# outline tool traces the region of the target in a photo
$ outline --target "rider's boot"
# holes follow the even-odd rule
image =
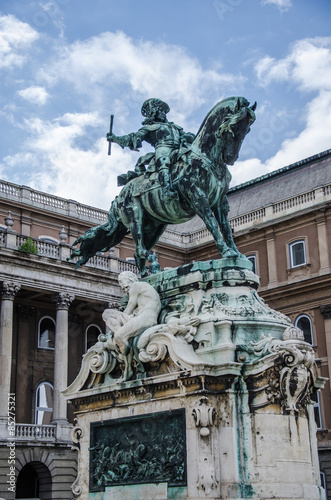
[[[170,164],[168,163],[162,162],[162,163],[159,169],[159,181],[163,192],[165,197],[168,198],[177,198],[178,194],[174,189],[172,185],[171,179],[169,171]]]

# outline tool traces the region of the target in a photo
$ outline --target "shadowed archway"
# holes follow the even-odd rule
[[[52,500],[52,480],[50,472],[46,466],[40,462],[28,462],[21,470],[17,478],[16,495],[16,499],[33,498],[37,498],[41,500]]]

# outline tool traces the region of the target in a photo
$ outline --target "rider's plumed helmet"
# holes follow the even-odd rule
[[[142,106],[141,111],[142,115],[145,117],[150,116],[156,108],[162,108],[167,114],[170,110],[170,108],[167,103],[157,98],[150,98],[145,101]]]

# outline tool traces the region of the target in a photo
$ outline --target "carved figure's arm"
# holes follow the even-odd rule
[[[134,311],[137,307],[138,305],[139,287],[135,286],[136,284],[135,282],[131,287],[130,291],[129,292],[129,300],[127,306],[123,312],[129,315],[132,315]]]

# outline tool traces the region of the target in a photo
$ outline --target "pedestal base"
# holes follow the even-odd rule
[[[190,265],[145,279],[159,294],[162,304],[159,323],[138,334],[131,344],[131,380],[125,380],[121,373],[123,361],[110,335],[92,347],[84,357],[81,372],[64,394],[75,404],[77,423],[73,436],[79,455],[79,474],[73,486],[74,497],[83,500],[157,500],[239,499],[322,500],[325,494],[320,487],[315,426],[311,393],[323,387],[324,381],[318,374],[312,347],[303,341],[303,334],[283,315],[271,310],[256,294],[257,277],[248,269],[244,259],[241,268],[228,259]]]

